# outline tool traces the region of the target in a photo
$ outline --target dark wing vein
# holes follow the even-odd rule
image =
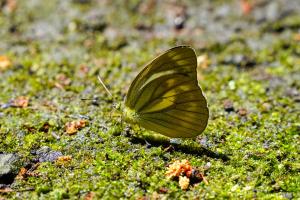
[[[176,129],[181,131],[184,132],[188,133],[193,132],[191,133],[195,132],[199,132],[201,131],[189,128],[182,126],[178,126],[178,124],[172,124],[169,122],[165,120],[161,119],[159,119],[151,117],[144,117],[146,118],[142,118],[146,120],[152,121],[152,122],[165,127],[170,129],[171,132],[174,128],[176,125]]]
[[[153,74],[157,73],[157,69],[160,69],[160,71],[164,71],[169,70],[169,67],[166,68],[162,66],[168,63],[174,63],[172,64],[170,69],[176,69],[176,66],[180,67],[183,65],[175,63],[182,60],[183,61],[187,61],[191,63],[194,63],[196,64],[196,56],[194,51],[189,47],[183,46],[179,46],[181,47],[176,47],[171,49],[167,51],[150,62],[137,76],[132,83],[129,89],[127,96],[126,95],[125,105],[133,109],[135,104],[133,102],[137,97],[135,93],[138,89],[139,90],[142,86]],[[169,61],[163,63],[159,63],[160,60],[165,60],[165,59]],[[192,62],[190,62],[191,58],[194,58]],[[185,57],[181,57],[185,55],[189,55]],[[177,59],[173,59],[177,57],[180,57]]]
[[[153,117],[148,116],[146,117],[142,117],[145,119],[151,119],[158,122],[163,123],[167,125],[170,125],[171,128],[174,128],[174,126],[181,128],[188,129],[191,131],[199,131],[199,130],[184,126],[182,124],[180,125],[176,123],[173,123],[173,121],[170,121],[165,119]]]
[[[165,93],[172,90],[173,89],[181,85],[189,82],[193,80],[186,80],[188,81],[180,82],[180,83],[173,86],[163,91],[156,95],[159,95],[155,97],[152,96],[154,95],[156,91],[154,91],[148,100],[146,100],[143,106],[136,111],[138,112],[143,112],[143,108],[144,109],[147,107],[151,107],[154,102],[155,104],[155,101],[159,100],[163,95]]]
[[[148,120],[141,119],[141,125],[150,130],[155,131],[167,136],[172,137],[192,137],[196,135],[190,133],[190,132],[181,131],[173,128],[173,129],[170,128],[164,125],[158,124],[157,123],[147,119]],[[182,135],[183,133],[185,134],[184,136]]]
[[[174,94],[174,95],[159,97],[162,99],[168,98],[171,97],[175,97],[176,96],[185,94],[197,91],[199,91],[199,89],[195,89],[193,90],[189,90]]]
[[[207,115],[207,112],[204,113],[202,112],[193,111],[189,110],[179,109],[175,107],[176,108],[171,108],[175,110],[187,112],[200,114],[203,115]]]
[[[152,89],[151,94],[147,101],[144,101],[144,104],[146,104],[152,99],[153,95],[161,85],[165,83],[170,80],[175,79],[181,78],[180,73],[176,73],[178,74],[170,74],[158,77],[150,82],[138,91],[136,97],[135,102],[134,100],[133,105],[137,105],[137,102],[145,99],[140,99],[140,98],[143,94],[148,92],[150,89],[151,91]],[[177,85],[181,85],[180,84],[185,82],[184,79],[183,81],[178,83]],[[140,110],[139,108],[138,110]],[[156,88],[153,88],[154,87]]]

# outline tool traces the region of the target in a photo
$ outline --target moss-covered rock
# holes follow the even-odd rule
[[[6,185],[11,184],[18,173],[18,169],[19,170],[21,166],[19,158],[16,154],[11,154],[3,153],[1,154],[0,155],[0,184],[4,184]]]
[[[185,0],[181,1],[138,1],[58,0],[46,1],[34,0],[26,1],[0,0],[0,55],[6,63],[2,63],[0,73],[0,152],[7,154],[17,153],[21,161],[19,167],[23,167],[26,172],[21,178],[11,179],[10,192],[0,192],[0,199],[81,199],[93,197],[97,199],[165,199],[295,199],[300,198],[299,149],[300,48],[299,41],[300,2],[294,0],[250,1],[223,0],[213,1],[206,0],[200,1]],[[188,140],[171,140],[135,126],[125,123],[121,116],[123,100],[131,83],[143,66],[160,53],[174,46],[183,44],[193,46],[199,56],[206,55],[206,64],[198,66],[198,80],[209,104],[210,118],[206,130],[196,138]],[[174,161],[185,159],[201,172],[209,184],[200,181],[183,192],[176,181],[168,180],[165,175],[168,165]],[[66,124],[73,121],[83,121],[87,124],[78,128],[72,136],[66,132]],[[110,97],[97,79],[98,74],[114,97]],[[14,176],[19,171],[15,167]]]

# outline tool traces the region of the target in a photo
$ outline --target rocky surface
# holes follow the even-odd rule
[[[6,185],[11,184],[18,173],[18,171],[20,167],[18,162],[19,160],[18,156],[16,154],[0,153],[0,184],[2,184]]]

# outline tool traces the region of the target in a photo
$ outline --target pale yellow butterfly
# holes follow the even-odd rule
[[[139,125],[145,128],[172,138],[188,138],[195,137],[203,132],[207,125],[209,116],[209,112],[206,99],[203,94],[197,80],[197,58],[195,52],[191,47],[185,46],[178,46],[168,50],[154,59],[139,73],[130,86],[128,93],[125,100],[125,105],[124,114],[125,121]]]

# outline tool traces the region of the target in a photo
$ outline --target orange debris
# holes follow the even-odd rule
[[[12,62],[11,61],[7,56],[1,56],[0,54],[0,71],[3,71],[7,69],[12,66]]]
[[[75,134],[77,131],[86,126],[87,122],[86,120],[78,120],[76,121],[68,122],[65,124],[66,130],[66,132],[70,135]]]
[[[24,108],[28,107],[29,101],[29,97],[24,96],[20,96],[18,97],[13,100],[12,99],[11,105],[15,107]]]
[[[178,177],[182,174],[187,175],[185,176],[190,176],[192,169],[191,165],[189,164],[188,160],[185,159],[181,161],[178,160],[176,161],[168,167],[168,171],[166,173],[167,178],[172,179],[170,178]]]
[[[180,161],[178,160],[177,160],[172,164],[168,167],[168,169],[166,173],[167,178],[170,179],[175,178],[177,179],[178,178],[180,188],[184,190],[188,189],[189,185],[197,183],[201,181],[202,181],[206,184],[208,184],[208,182],[202,173],[197,169],[192,167],[189,162],[189,161],[185,159]]]
[[[181,188],[181,189],[185,190],[188,189],[190,183],[190,179],[184,176],[179,176],[179,184]]]

